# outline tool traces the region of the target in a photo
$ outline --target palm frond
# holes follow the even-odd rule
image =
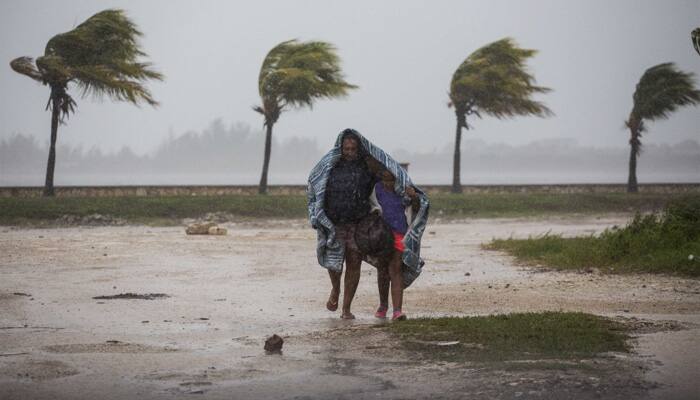
[[[508,118],[521,115],[533,115],[543,117],[554,115],[552,111],[544,104],[531,98],[535,94],[551,92],[551,89],[536,85],[534,76],[527,70],[526,61],[537,53],[536,50],[519,48],[511,38],[505,38],[489,44],[473,52],[457,69],[453,75],[449,90],[450,104],[454,106],[457,112],[473,114],[479,116],[483,113],[499,118]]]
[[[316,41],[306,42],[300,42],[296,40],[291,40],[280,43],[269,51],[262,64],[258,80],[259,93],[263,101],[262,109],[264,114],[269,119],[279,115],[287,105],[299,107],[307,106],[312,107],[315,100],[322,98],[339,98],[347,95],[348,91],[358,87],[345,81],[340,66],[340,60],[336,53],[336,49],[329,43]]]
[[[700,90],[695,88],[694,75],[680,70],[672,63],[661,63],[646,70],[636,87],[633,97],[634,103],[632,114],[643,120],[665,119],[680,107],[688,105],[697,105],[700,101]]]
[[[66,65],[62,57],[55,55],[45,55],[37,58],[36,60],[36,64],[43,77],[49,85],[63,87],[72,79],[70,67]]]
[[[137,41],[142,34],[129,19],[122,10],[110,9],[98,13],[89,18],[71,31],[56,35],[48,41],[45,51],[45,55],[56,55],[62,57],[67,65],[75,66],[86,65],[109,65],[118,60],[126,62],[133,62],[137,57],[145,55],[139,49]]]
[[[40,71],[36,68],[34,64],[34,60],[30,57],[24,56],[15,59],[10,62],[10,66],[14,71],[29,77],[39,82],[44,83],[43,77]]]
[[[152,63],[140,62],[139,58],[146,55],[139,47],[138,39],[142,34],[122,10],[111,9],[97,13],[71,31],[54,36],[47,44],[45,52],[46,56],[59,60],[70,80],[75,82],[82,90],[82,94],[99,98],[107,96],[113,99],[138,104],[143,101],[151,105],[157,105],[150,92],[142,83],[148,80],[162,80],[164,75],[152,69]]]

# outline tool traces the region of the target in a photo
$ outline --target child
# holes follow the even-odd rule
[[[380,304],[375,314],[376,318],[385,318],[388,307],[388,299],[389,285],[391,289],[393,311],[392,320],[406,320],[406,315],[401,311],[403,294],[402,261],[401,257],[404,250],[403,238],[408,229],[408,225],[405,213],[405,208],[402,197],[394,192],[395,178],[386,168],[380,174],[381,181],[375,184],[374,193],[382,211],[382,216],[384,220],[391,229],[394,236],[394,249],[384,262],[385,268],[378,268],[378,284]],[[416,199],[416,191],[411,187],[406,187],[406,193],[412,199]]]

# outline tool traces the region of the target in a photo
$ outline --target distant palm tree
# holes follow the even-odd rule
[[[106,96],[115,100],[126,101],[137,104],[142,100],[153,106],[158,105],[150,93],[141,83],[149,79],[162,80],[162,75],[152,70],[150,63],[138,62],[138,57],[147,55],[140,50],[137,40],[142,34],[121,10],[110,9],[97,13],[71,31],[56,35],[47,42],[44,55],[37,58],[35,64],[31,57],[21,57],[11,61],[10,65],[12,69],[50,87],[51,91],[46,109],[52,109],[51,138],[44,191],[44,196],[54,196],[53,180],[55,165],[55,152],[58,124],[63,123],[76,106],[76,102],[67,92],[69,83],[75,85],[82,90],[82,96],[91,95],[98,98]]]
[[[636,162],[641,150],[641,137],[646,128],[644,122],[660,119],[667,119],[678,107],[697,104],[700,100],[700,91],[695,88],[693,74],[681,71],[672,63],[662,63],[647,69],[636,86],[633,97],[634,105],[626,124],[630,131],[630,141],[631,149],[629,163],[629,174],[627,191],[631,193],[637,192]]]
[[[316,41],[304,42],[291,40],[280,43],[271,50],[264,59],[260,72],[258,84],[262,105],[252,108],[263,115],[266,129],[266,137],[263,168],[259,188],[259,194],[267,193],[267,180],[270,157],[273,125],[278,121],[280,114],[289,107],[312,107],[315,100],[321,98],[337,98],[346,96],[348,91],[358,87],[345,81],[341,72],[340,61],[335,48],[329,43]]]
[[[700,54],[700,28],[695,28],[691,33],[691,39],[694,47],[697,53]]]
[[[480,118],[485,114],[501,119],[523,115],[549,116],[554,114],[544,104],[531,99],[532,94],[550,92],[549,88],[536,86],[534,77],[528,72],[525,62],[536,54],[536,50],[520,49],[511,38],[504,38],[476,50],[460,65],[453,75],[449,93],[450,101],[449,106],[454,107],[457,120],[453,168],[452,193],[461,193],[462,189],[460,179],[460,151],[462,128],[468,129],[467,116],[474,115]]]

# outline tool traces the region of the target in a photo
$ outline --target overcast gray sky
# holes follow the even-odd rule
[[[337,47],[347,79],[361,87],[344,100],[319,101],[313,110],[295,110],[282,115],[273,135],[281,139],[296,136],[316,138],[322,147],[328,147],[341,129],[352,126],[386,149],[432,150],[452,143],[455,123],[453,111],[447,108],[449,81],[454,70],[474,49],[510,35],[523,47],[541,51],[529,64],[539,83],[554,90],[541,98],[557,115],[549,119],[525,118],[503,121],[487,117],[474,122],[466,137],[517,144],[548,138],[575,138],[581,145],[626,146],[628,134],[623,124],[631,109],[633,88],[646,68],[670,60],[686,71],[700,72],[700,57],[691,47],[690,32],[700,25],[700,0],[536,1],[196,1],[53,1],[3,0],[0,5],[0,141],[16,133],[33,135],[43,142],[48,140],[50,116],[44,109],[49,90],[10,69],[9,61],[17,56],[40,56],[49,37],[68,30],[104,8],[124,8],[143,32],[142,47],[167,80],[149,85],[161,106],[155,109],[90,99],[78,99],[78,111],[59,131],[59,142],[111,151],[127,145],[139,153],[151,152],[171,131],[176,135],[202,129],[219,116],[227,123],[243,122],[260,129],[263,120],[250,107],[258,103],[257,76],[262,59],[273,45],[291,38],[331,41]],[[686,139],[700,140],[700,107],[681,109],[670,120],[651,124],[645,139],[648,143],[676,143]]]

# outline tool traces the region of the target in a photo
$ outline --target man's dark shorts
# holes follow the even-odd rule
[[[335,226],[336,231],[336,235],[337,241],[343,245],[346,251],[350,250],[351,251],[357,253],[361,253],[356,243],[355,238],[355,233],[357,225],[356,223],[346,223],[344,224],[339,224]]]

